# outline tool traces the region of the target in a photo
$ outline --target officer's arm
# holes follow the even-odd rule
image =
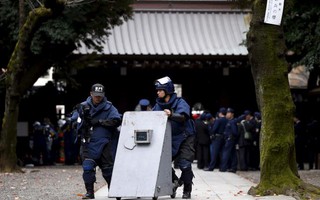
[[[182,114],[177,113],[173,113],[169,116],[169,120],[170,119],[177,122],[185,122],[186,120],[186,116]]]
[[[115,127],[119,127],[117,126],[121,125],[121,120],[117,118],[112,118],[114,119],[108,119],[104,120],[100,119],[99,122],[100,125],[107,127],[112,127],[110,126]]]
[[[71,116],[66,118],[66,121],[71,123],[72,122],[76,121],[78,119],[79,115],[78,111],[73,111],[71,114]]]

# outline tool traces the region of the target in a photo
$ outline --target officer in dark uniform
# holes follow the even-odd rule
[[[260,168],[260,134],[262,122],[261,117],[261,113],[259,112],[255,112],[254,114],[254,118],[256,122],[256,126],[254,134],[252,139],[253,139],[252,155],[252,159],[250,159],[254,162],[252,164],[253,169],[259,170]]]
[[[236,172],[237,166],[237,158],[236,153],[235,146],[238,136],[238,132],[237,121],[235,117],[234,119],[234,111],[232,108],[228,108],[227,111],[226,117],[228,121],[225,128],[224,135],[224,145],[222,151],[222,155],[220,167],[220,171],[225,172],[228,170],[231,172]]]
[[[253,137],[255,133],[256,127],[256,121],[253,116],[250,110],[245,110],[243,114],[243,115],[238,118],[239,126],[239,130],[238,128],[239,134],[239,142],[238,140],[239,148],[239,169],[242,171],[252,170],[253,168],[253,160],[252,153],[253,141]]]
[[[211,128],[209,132],[211,140],[211,160],[208,169],[204,170],[207,171],[213,171],[216,166],[217,162],[218,164],[219,155],[221,154],[221,150],[224,144],[224,133],[226,125],[228,121],[225,116],[226,114],[226,108],[223,107],[219,109],[219,113],[218,114],[219,116],[215,121],[212,128]]]
[[[138,105],[136,106],[135,111],[149,111],[153,108],[152,107],[149,100],[147,99],[140,99]]]
[[[195,155],[194,142],[195,130],[193,122],[191,118],[191,112],[190,107],[184,99],[178,97],[174,90],[174,85],[170,78],[166,76],[160,79],[156,80],[155,85],[157,92],[158,98],[156,99],[156,103],[154,107],[153,106],[153,111],[164,111],[168,116],[168,120],[170,121],[172,132],[172,160],[174,160],[181,170],[181,175],[179,179],[175,174],[175,170],[173,169],[173,181],[174,185],[173,190],[173,195],[170,197],[175,197],[176,190],[178,186],[184,185],[183,190],[183,199],[190,199],[191,197],[193,174],[192,168],[192,164]]]
[[[77,160],[79,145],[80,144],[78,140],[77,139],[77,135],[73,125],[69,120],[67,117],[68,121],[67,119],[63,125],[62,125],[60,129],[63,133],[64,148],[65,162],[66,165],[73,165]]]
[[[109,187],[110,185],[112,172],[114,161],[113,148],[112,141],[113,135],[118,133],[117,127],[121,124],[121,116],[116,108],[109,102],[105,96],[105,89],[103,85],[99,84],[94,84],[91,88],[90,96],[83,102],[75,107],[77,108],[70,119],[78,121],[77,130],[81,137],[81,155],[83,171],[83,178],[87,192],[83,197],[83,199],[94,199],[94,184],[96,180],[96,166],[100,167],[103,176]]]
[[[48,164],[49,160],[49,152],[47,146],[47,138],[48,136],[46,134],[45,127],[41,125],[42,124],[38,121],[35,121],[33,125],[33,158],[35,162],[36,165]]]

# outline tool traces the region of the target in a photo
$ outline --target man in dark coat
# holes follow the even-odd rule
[[[209,114],[212,115],[208,112],[203,112],[198,119],[195,120],[196,138],[197,143],[196,148],[197,167],[200,169],[208,168],[208,167],[210,160],[210,146],[211,142],[209,132]]]

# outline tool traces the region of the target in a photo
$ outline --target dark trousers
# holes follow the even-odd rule
[[[239,161],[238,159],[239,165],[239,170],[243,171],[247,171],[249,167],[250,159],[250,146],[242,146],[240,147],[239,148]]]
[[[211,153],[210,159],[209,170],[214,170],[214,169],[219,161],[218,159],[220,158],[221,150],[223,146],[224,142],[224,139],[222,135],[221,135],[212,140],[211,145],[211,150],[210,155]]]
[[[180,145],[178,153],[175,157],[172,158],[173,161],[177,161],[176,162],[181,171],[181,175],[179,179],[182,183],[183,181],[184,186],[187,184],[191,184],[193,179],[192,163],[194,159],[195,155],[194,142],[194,136],[188,136],[183,143]],[[177,177],[175,174],[175,170],[173,169],[173,181],[177,179]]]
[[[83,165],[84,172],[83,175],[83,179],[85,183],[94,183],[96,179],[96,174],[95,167],[98,166],[101,170],[104,178],[108,184],[109,185],[110,184],[113,167],[114,162],[112,149],[112,145],[109,141],[105,146],[102,153],[100,158],[98,159],[90,159],[88,149],[84,146],[82,144],[82,151],[81,156],[83,161],[82,165]],[[86,160],[90,160],[87,163]]]
[[[251,148],[251,152],[250,155],[251,155],[250,159],[250,163],[249,168],[250,168],[254,170],[259,170],[260,166],[260,152],[259,145],[257,142],[253,144]]]
[[[222,154],[220,167],[220,171],[226,171],[231,168],[231,164],[232,158],[233,157],[232,153],[234,153],[235,141],[234,139],[227,139],[226,138],[225,143],[222,149]]]
[[[238,168],[238,158],[236,146],[235,144],[232,150],[231,156],[231,160],[230,169],[234,172],[236,172]]]
[[[210,145],[208,144],[197,144],[196,155],[197,153],[196,159],[197,157],[197,166],[199,169],[203,169],[204,167],[208,167],[210,162]]]

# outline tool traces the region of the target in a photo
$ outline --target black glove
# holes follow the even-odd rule
[[[93,126],[96,126],[100,124],[100,120],[95,118],[91,119],[89,123]]]

